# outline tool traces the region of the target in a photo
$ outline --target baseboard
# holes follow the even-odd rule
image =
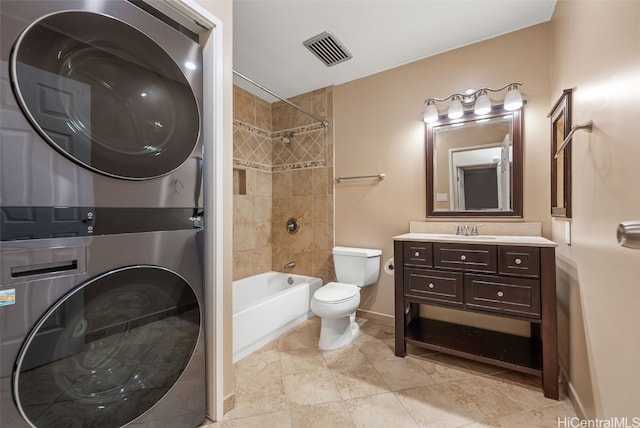
[[[230,411],[235,407],[235,393],[230,394],[224,398],[223,403],[223,414],[227,414]]]
[[[359,317],[365,318],[385,324],[393,326],[395,321],[395,317],[391,315],[374,312],[360,309],[357,309],[356,315]]]
[[[582,420],[586,420],[586,413],[578,395],[575,389],[567,375],[567,373],[562,364],[560,364],[560,382],[563,389],[566,388],[566,393],[575,411],[577,416]]]

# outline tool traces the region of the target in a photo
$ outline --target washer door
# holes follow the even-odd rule
[[[66,11],[45,16],[31,24],[18,38],[11,54],[11,78],[18,101],[30,122],[46,141],[70,158],[94,171],[113,177],[137,180],[159,177],[176,169],[190,156],[199,138],[200,116],[197,101],[187,79],[178,65],[158,44],[132,26],[108,16],[90,12]],[[184,67],[194,67],[201,61],[199,49],[196,58]]]
[[[166,269],[153,266],[133,266],[106,273],[81,285],[65,296],[44,315],[27,337],[18,356],[13,381],[14,398],[23,417],[34,427],[120,427],[133,420],[148,410],[166,394],[185,369],[195,349],[199,334],[201,316],[196,296],[187,282],[180,276]]]

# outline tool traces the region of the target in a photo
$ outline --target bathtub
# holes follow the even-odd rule
[[[318,278],[270,271],[246,278],[234,281],[232,285],[233,311],[233,363],[237,362],[300,323],[313,315],[310,309],[311,298],[316,290],[322,286],[322,279]]]

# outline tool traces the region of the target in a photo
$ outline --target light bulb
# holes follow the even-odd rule
[[[518,89],[516,85],[512,85],[509,89],[505,97],[504,104],[504,109],[510,111],[517,110],[521,108],[523,104],[522,96]]]
[[[451,119],[456,119],[461,118],[464,114],[462,103],[458,97],[456,97],[458,96],[454,97],[450,106],[448,110],[448,117]]]
[[[474,110],[475,115],[483,115],[488,114],[491,110],[491,103],[489,98],[486,92],[483,92],[477,99],[475,103]]]
[[[424,112],[423,119],[425,123],[430,123],[434,122],[438,120],[439,114],[437,109],[433,101],[429,101],[426,107]]]

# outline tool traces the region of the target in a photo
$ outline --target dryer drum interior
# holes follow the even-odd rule
[[[197,143],[200,132],[200,114],[197,100],[183,71],[165,50],[139,30],[119,20],[103,14],[81,11],[65,11],[47,15],[33,22],[19,35],[11,54],[11,78],[18,102],[31,124],[46,141],[72,160],[94,171],[113,177],[136,180],[155,178],[175,170],[189,158]]]
[[[101,275],[78,286],[52,306],[31,331],[19,353],[13,379],[13,393],[20,413],[32,426],[43,427],[61,426],[104,427],[123,426],[144,413],[163,397],[176,382],[186,367],[194,352],[200,331],[201,316],[196,295],[189,284],[179,275],[165,268],[147,265],[121,268]]]

